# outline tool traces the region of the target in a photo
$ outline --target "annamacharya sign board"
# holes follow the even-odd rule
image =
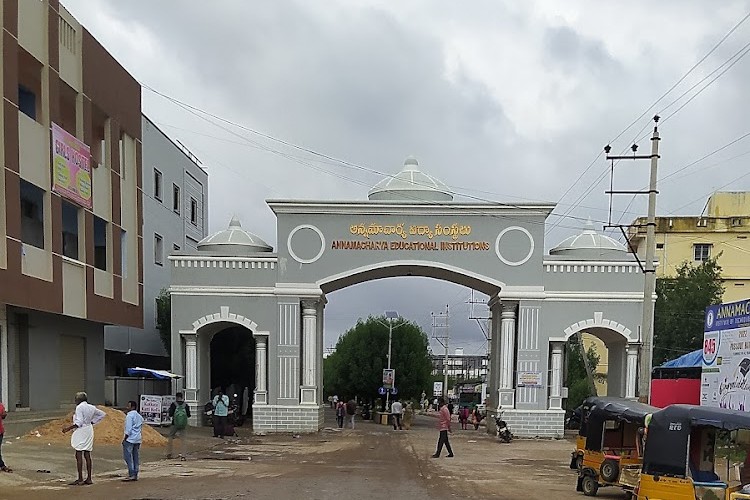
[[[52,165],[53,169],[52,182],[52,191],[90,210],[93,206],[91,168],[90,163],[90,148],[85,144],[54,123],[52,123]]]
[[[706,309],[704,329],[701,390],[701,405],[746,411],[750,411],[750,338],[748,334],[750,327],[750,299],[742,301],[711,306]]]

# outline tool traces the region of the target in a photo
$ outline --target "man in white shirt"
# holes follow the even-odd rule
[[[393,420],[393,426],[394,430],[402,430],[402,424],[401,422],[403,414],[403,406],[401,402],[397,399],[391,404],[391,413]]]
[[[84,392],[78,392],[75,397],[76,407],[73,418],[73,424],[62,429],[63,434],[75,429],[71,437],[71,445],[76,451],[76,457],[78,476],[77,480],[69,484],[71,485],[88,485],[92,484],[92,466],[91,451],[93,450],[94,438],[94,433],[93,426],[101,421],[107,414],[87,402],[87,394]],[[82,475],[82,468],[83,458],[85,458],[87,471],[87,478],[84,482]]]

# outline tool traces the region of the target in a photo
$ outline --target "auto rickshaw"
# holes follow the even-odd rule
[[[717,432],[750,429],[750,412],[690,405],[672,405],[653,414],[649,423],[642,470],[635,493],[639,500],[725,500],[750,499],[750,495],[740,493],[741,485],[736,481],[734,485],[721,480],[715,470],[715,452]]]
[[[642,459],[644,428],[647,417],[660,409],[648,405],[620,398],[591,397],[585,401],[582,428],[585,428],[583,436],[586,440],[578,439],[577,446],[583,445],[581,452],[576,451],[580,465],[578,469],[578,480],[576,489],[588,496],[595,496],[600,487],[615,486],[625,490],[628,497],[632,496],[632,492],[636,487]]]

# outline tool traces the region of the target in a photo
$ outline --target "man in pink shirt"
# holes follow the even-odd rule
[[[437,451],[431,458],[439,458],[444,444],[448,452],[447,458],[450,458],[454,456],[448,438],[448,433],[452,433],[451,426],[451,416],[445,401],[442,397],[438,400],[439,411],[438,422],[437,426],[440,433],[437,445]]]

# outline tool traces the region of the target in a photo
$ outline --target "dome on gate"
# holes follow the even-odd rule
[[[237,217],[233,217],[230,222],[228,228],[213,234],[200,241],[197,246],[199,251],[214,252],[218,252],[224,255],[244,255],[249,253],[268,252],[272,252],[273,248],[259,237],[252,233],[243,229],[239,220]]]
[[[593,223],[590,219],[586,224],[585,228],[581,233],[567,238],[554,248],[550,250],[550,255],[554,255],[584,257],[615,256],[621,256],[628,253],[628,249],[621,243],[616,240],[596,231]]]
[[[447,185],[438,179],[419,170],[419,165],[417,159],[411,156],[406,159],[402,170],[398,173],[382,180],[371,189],[368,194],[368,199],[375,201],[385,200],[392,201],[453,201],[453,195]]]

